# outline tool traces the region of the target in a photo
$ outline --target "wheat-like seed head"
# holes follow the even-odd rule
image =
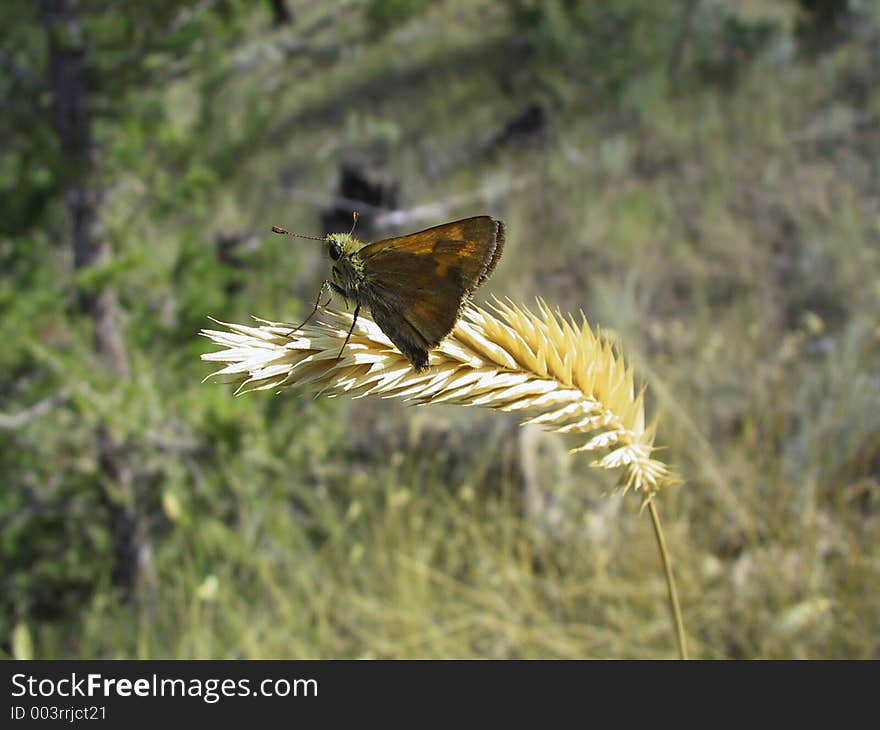
[[[653,458],[654,427],[645,425],[643,390],[636,391],[632,369],[627,367],[621,353],[582,316],[580,324],[538,301],[538,315],[512,302],[495,302],[493,312],[468,304],[451,334],[430,353],[429,369],[419,374],[373,321],[361,314],[340,358],[339,353],[352,322],[352,314],[325,309],[318,320],[290,334],[291,325],[261,320],[259,327],[222,323],[229,331],[205,329],[202,334],[226,349],[201,355],[203,360],[229,364],[211,375],[239,385],[238,392],[311,385],[333,395],[401,397],[416,404],[439,403],[482,406],[529,415],[522,423],[536,424],[561,433],[589,434],[589,438],[573,451],[605,451],[591,466],[621,470],[621,488],[643,490],[646,498],[676,481],[666,464]]]

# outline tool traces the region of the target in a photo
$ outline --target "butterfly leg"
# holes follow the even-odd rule
[[[289,338],[291,334],[302,328],[314,315],[317,311],[320,305],[320,300],[325,290],[326,289],[333,286],[329,280],[324,280],[319,290],[316,300],[314,308],[305,320],[301,324],[287,332],[284,336]],[[332,299],[332,288],[330,298],[325,302],[323,306],[327,306]]]
[[[354,313],[353,320],[352,324],[345,341],[343,344],[337,357],[337,359],[340,359],[345,348],[349,341],[354,328],[356,324],[360,308],[360,304],[357,304]]]

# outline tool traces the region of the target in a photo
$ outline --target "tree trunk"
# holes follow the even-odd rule
[[[673,82],[678,81],[685,51],[690,41],[693,30],[693,22],[701,0],[684,0],[679,30],[670,55],[667,68],[667,74]]]
[[[75,268],[79,270],[106,265],[111,257],[110,243],[102,232],[101,211],[105,195],[97,180],[98,152],[92,133],[92,120],[89,112],[86,68],[87,48],[79,20],[77,0],[42,0],[42,16],[48,40],[48,78],[52,101],[53,123],[60,140],[63,157],[66,204],[69,216]],[[144,517],[138,509],[135,491],[136,480],[125,447],[102,425],[94,434],[102,471],[113,485],[112,489],[102,489],[101,497],[108,511],[115,555],[114,582],[130,596],[137,594],[145,579],[149,584],[153,575],[152,554]],[[97,291],[79,291],[79,304],[82,312],[93,320],[96,352],[104,367],[121,379],[128,375],[128,364],[119,321],[119,308],[115,291],[108,285]]]

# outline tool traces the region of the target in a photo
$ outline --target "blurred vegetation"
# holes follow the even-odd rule
[[[526,302],[536,295],[614,331],[646,381],[667,458],[688,481],[659,500],[675,562],[692,654],[704,657],[879,657],[880,647],[880,8],[874,0],[616,2],[435,0],[254,3],[232,0],[119,4],[98,0],[3,3],[0,198],[0,474],[0,653],[44,657],[662,657],[675,655],[663,581],[649,526],[634,498],[608,495],[612,485],[566,452],[566,442],[491,413],[261,394],[241,398],[203,379],[206,316],[244,322],[250,314],[295,321],[310,305],[326,266],[315,248],[266,233],[273,223],[318,235],[329,210],[352,208],[342,170],[353,169],[381,190],[399,190],[396,219],[380,203],[364,211],[366,229],[383,236],[488,212],[508,221],[507,253],[484,291]],[[58,105],[79,82],[80,105]]]

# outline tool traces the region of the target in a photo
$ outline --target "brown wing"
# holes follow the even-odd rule
[[[420,232],[367,245],[354,254],[362,261],[368,302],[378,323],[399,348],[407,354],[406,349],[395,339],[394,328],[401,331],[399,339],[407,341],[407,345],[425,349],[435,346],[452,330],[464,298],[484,282],[492,272],[501,254],[504,244],[504,227],[502,222],[486,216],[479,216],[441,225]]]

